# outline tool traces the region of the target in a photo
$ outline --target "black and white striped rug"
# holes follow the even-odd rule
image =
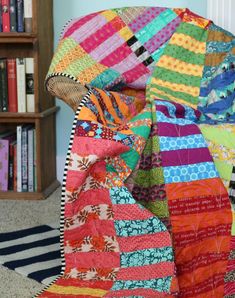
[[[61,268],[61,262],[59,229],[53,225],[44,225],[8,233],[0,233],[0,265],[2,265],[21,274],[33,279],[43,284],[48,285],[60,274]]]

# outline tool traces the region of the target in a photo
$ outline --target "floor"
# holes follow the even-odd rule
[[[59,187],[48,199],[41,201],[16,201],[0,200],[0,232],[9,232],[18,229],[30,227],[43,224],[52,223],[58,221],[59,224],[60,214],[60,200],[61,190]],[[9,270],[4,267],[0,266],[0,298],[31,298],[45,287],[31,279],[24,277],[13,271]]]

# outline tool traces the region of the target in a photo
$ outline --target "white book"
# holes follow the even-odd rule
[[[18,112],[23,113],[27,112],[26,111],[26,87],[25,68],[25,59],[23,58],[18,58],[16,59],[17,71],[17,89],[18,107]]]
[[[32,58],[26,58],[26,98],[27,112],[31,112],[34,113],[35,111],[35,104],[34,85],[34,59]]]
[[[34,129],[30,129],[29,131],[28,129],[28,190],[29,192],[33,192],[34,190]]]
[[[22,134],[22,126],[20,125],[21,126],[17,126],[17,190],[18,192],[22,192],[22,171],[21,173],[22,167],[22,146],[21,142]]]
[[[32,19],[33,11],[32,4],[32,0],[24,0],[24,20],[25,28],[25,32],[29,32],[28,33],[32,32]]]

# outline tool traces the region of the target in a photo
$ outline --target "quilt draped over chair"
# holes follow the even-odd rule
[[[235,160],[235,100],[234,36],[206,19],[197,15],[186,9],[171,9],[160,7],[134,7],[100,11],[71,21],[65,26],[48,74],[46,84],[49,91],[71,105],[76,110],[66,162],[62,192],[61,245],[63,268],[60,278],[37,297],[77,297],[201,297],[233,297],[235,293],[235,243],[232,225],[233,204],[235,200],[234,170]],[[219,155],[215,146],[221,146],[227,156]],[[225,134],[219,139],[219,130]]]

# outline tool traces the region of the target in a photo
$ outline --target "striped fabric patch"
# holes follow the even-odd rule
[[[55,227],[57,225],[44,225],[7,233],[0,233],[0,264],[23,275],[33,279],[43,284],[48,285],[57,278],[61,271],[61,259],[60,248],[59,229]]]

